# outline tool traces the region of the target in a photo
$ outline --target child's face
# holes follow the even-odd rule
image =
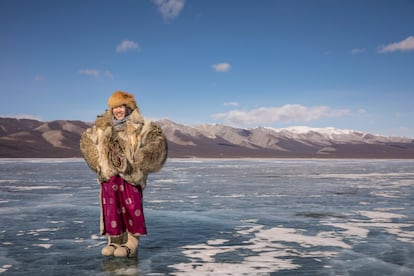
[[[123,119],[126,115],[126,109],[125,105],[120,105],[122,106],[118,106],[114,108],[113,108],[112,112],[114,116],[117,120],[119,120]]]

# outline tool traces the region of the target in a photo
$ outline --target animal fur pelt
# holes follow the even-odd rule
[[[119,175],[128,182],[134,185],[139,185],[144,189],[146,185],[147,174],[160,170],[164,165],[167,158],[168,148],[167,141],[160,127],[152,121],[144,119],[136,108],[118,131],[112,125],[112,114],[109,110],[97,118],[93,126],[85,130],[81,137],[80,143],[80,147],[83,157],[90,168],[97,173],[99,183],[109,180],[111,176]]]

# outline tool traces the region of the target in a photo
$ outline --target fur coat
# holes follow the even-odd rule
[[[109,180],[111,176],[119,175],[128,182],[133,185],[139,185],[144,189],[146,185],[146,181],[148,174],[160,170],[166,161],[168,149],[167,141],[160,127],[151,121],[143,119],[138,109],[135,109],[130,115],[120,129],[114,129],[112,122],[112,113],[108,110],[96,119],[95,123],[92,127],[85,130],[81,136],[80,145],[81,152],[86,162],[90,168],[97,173],[99,184]]]

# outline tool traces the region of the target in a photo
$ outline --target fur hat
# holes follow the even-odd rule
[[[137,107],[137,106],[133,95],[126,92],[121,91],[117,91],[112,94],[108,100],[108,105],[110,109],[123,105],[125,105],[132,111],[138,108]]]

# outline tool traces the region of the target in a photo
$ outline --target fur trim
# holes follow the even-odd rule
[[[107,110],[104,114],[98,117],[93,127],[86,129],[81,138],[80,145],[82,154],[89,167],[97,173],[99,183],[109,180],[111,176],[119,174],[125,180],[131,184],[138,185],[145,189],[148,173],[159,171],[166,162],[168,150],[167,140],[159,126],[148,120],[144,120],[138,109],[135,109],[124,124],[119,130],[115,131],[111,125],[112,119],[111,111]]]
[[[168,147],[167,140],[162,131],[161,127],[151,121],[147,121],[141,133],[141,142],[134,156],[137,164],[140,169],[146,173],[151,173],[159,171],[164,165],[166,161],[168,153]]]
[[[126,92],[121,91],[117,91],[112,94],[108,100],[108,105],[111,110],[114,108],[118,106],[125,105],[133,111],[133,110],[137,109],[137,105],[133,95]]]

